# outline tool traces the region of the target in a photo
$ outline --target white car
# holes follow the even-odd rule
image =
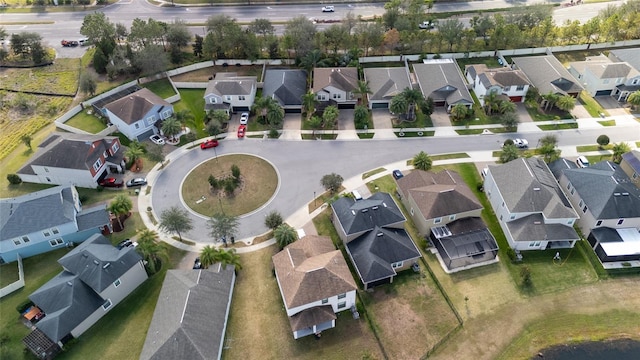
[[[330,5],[326,6],[323,6],[322,8],[322,12],[333,12],[335,11],[334,6]]]
[[[165,140],[159,135],[155,134],[150,137],[150,140],[154,143],[159,145],[163,145],[165,144]]]
[[[589,166],[590,165],[588,159],[584,156],[579,156],[576,161],[576,165],[577,164],[579,168],[585,168]]]
[[[513,141],[514,145],[518,148],[528,148],[528,141],[525,139],[514,139]]]
[[[240,124],[243,125],[247,125],[249,117],[249,113],[245,112],[244,111],[241,115],[240,120]]]

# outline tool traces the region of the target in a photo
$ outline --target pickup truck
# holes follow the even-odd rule
[[[433,22],[429,21],[424,21],[420,23],[419,22],[418,27],[421,29],[433,29],[434,27],[434,26]]]

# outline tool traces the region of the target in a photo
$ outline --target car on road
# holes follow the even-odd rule
[[[334,6],[330,5],[326,5],[328,6],[323,6],[322,8],[322,12],[334,12],[335,10]]]
[[[396,169],[397,170],[393,170],[392,173],[393,176],[396,180],[402,178],[404,176],[402,172],[401,171]]]
[[[200,148],[204,150],[205,149],[213,148],[218,146],[219,144],[218,140],[213,139],[209,139],[200,144]]]
[[[157,134],[150,136],[150,140],[154,143],[159,145],[163,145],[165,144],[165,140],[159,135]]]
[[[528,141],[525,139],[520,139],[518,138],[513,140],[514,145],[518,148],[528,148]]]
[[[240,138],[244,138],[246,130],[246,126],[244,125],[240,125],[238,128],[237,133],[237,137]]]
[[[242,125],[246,125],[248,122],[249,117],[249,113],[245,112],[244,111],[241,115],[240,120],[240,124]]]
[[[126,186],[128,187],[132,187],[143,186],[147,184],[147,180],[144,178],[135,178],[126,182]]]
[[[585,168],[589,166],[590,165],[588,159],[584,156],[579,156],[576,161],[576,164],[581,168]]]
[[[99,182],[99,185],[103,187],[113,187],[118,188],[122,187],[124,183],[123,180],[114,178],[115,177],[107,177]]]
[[[79,45],[82,46],[88,45],[89,41],[89,39],[87,38],[82,38],[78,40]]]
[[[62,40],[61,43],[62,46],[65,47],[75,47],[79,45],[78,41],[70,40]]]

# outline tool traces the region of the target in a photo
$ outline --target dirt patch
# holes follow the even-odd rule
[[[240,76],[257,76],[259,82],[263,66],[259,65],[239,66],[231,65],[229,66],[214,66],[192,71],[171,77],[172,80],[178,82],[206,82],[214,78],[218,73],[233,72]]]

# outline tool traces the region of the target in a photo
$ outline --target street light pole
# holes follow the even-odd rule
[[[314,202],[314,208],[315,210],[316,202],[316,193],[314,190],[313,194]]]

